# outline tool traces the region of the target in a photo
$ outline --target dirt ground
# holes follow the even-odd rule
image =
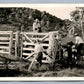
[[[68,68],[61,66],[63,65],[58,64],[54,67],[49,66],[51,65],[45,64],[47,65],[42,65],[41,67],[37,68],[34,63],[33,67],[29,73],[28,68],[28,66],[26,66],[25,70],[23,69],[22,71],[16,70],[8,70],[10,69],[4,70],[0,70],[0,77],[84,77],[84,64],[81,64],[77,65],[71,69],[72,68]]]
[[[31,72],[22,72],[11,70],[7,71],[9,70],[3,70],[1,71],[0,69],[0,77],[84,77],[84,70],[82,69],[72,68],[74,69],[66,68],[68,69],[64,69],[59,71],[43,71],[35,72],[37,71]]]

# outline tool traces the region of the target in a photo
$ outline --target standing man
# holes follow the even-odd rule
[[[33,22],[33,32],[42,32],[41,27],[40,21],[37,19]]]
[[[40,67],[42,64],[43,52],[43,48],[40,44],[40,41],[38,40],[36,40],[36,43],[34,53],[34,57],[28,69],[28,71],[30,71],[33,64],[36,59],[38,63],[39,61]],[[39,66],[36,67],[39,68]]]
[[[35,50],[36,60],[38,61],[41,66],[42,64],[43,52],[43,46],[41,45],[39,40],[36,41]]]

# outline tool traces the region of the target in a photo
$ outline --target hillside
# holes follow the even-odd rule
[[[5,24],[6,26],[6,23],[8,27],[8,25],[11,26],[9,25],[13,26],[18,27],[18,29],[19,31],[21,27],[23,24],[24,31],[31,31],[32,29],[32,25],[34,20],[37,18],[41,21],[42,29],[44,31],[48,31],[57,30],[61,29],[65,24],[65,21],[48,13],[44,11],[42,12],[36,9],[26,8],[0,8],[0,22],[1,24]],[[9,30],[11,29],[6,29]]]

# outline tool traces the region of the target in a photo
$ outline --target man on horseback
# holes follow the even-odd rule
[[[73,65],[72,56],[72,46],[75,44],[71,41],[68,41],[67,44],[63,45],[63,49],[64,47],[66,52],[67,50],[67,68],[68,68],[72,69]]]
[[[76,45],[80,45],[84,43],[81,37],[77,34],[75,34],[75,43]]]
[[[77,51],[77,58],[79,61],[80,57],[81,56],[82,56],[84,52],[84,43],[82,38],[77,34],[75,34],[75,44]]]

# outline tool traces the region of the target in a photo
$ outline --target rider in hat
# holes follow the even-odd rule
[[[77,58],[80,59],[81,51],[84,45],[84,42],[82,38],[76,33],[75,36],[75,43],[77,51]]]

